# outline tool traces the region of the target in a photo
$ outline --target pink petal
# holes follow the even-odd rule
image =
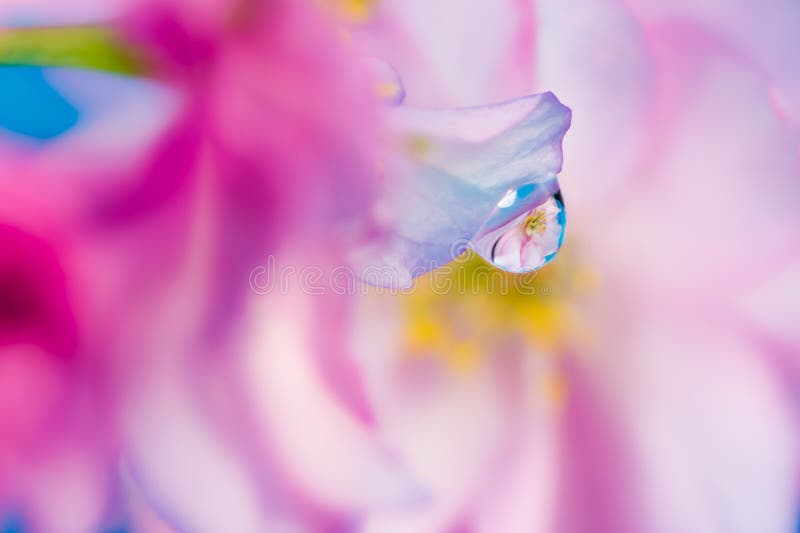
[[[518,272],[528,265],[530,261],[536,262],[537,258],[543,260],[536,247],[528,243],[525,233],[518,225],[514,225],[497,242],[494,247],[493,256],[494,263],[500,267],[513,272]]]

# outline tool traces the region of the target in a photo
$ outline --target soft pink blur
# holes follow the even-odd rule
[[[400,347],[407,330],[396,325],[377,330],[374,306],[368,306],[362,336],[378,418],[399,448],[402,459],[431,492],[431,503],[413,514],[371,517],[368,532],[448,531],[669,532],[791,531],[798,515],[797,345],[798,256],[800,181],[798,122],[791,119],[798,43],[791,28],[800,23],[800,8],[788,2],[701,2],[623,2],[604,0],[463,3],[382,1],[362,32],[367,45],[390,50],[410,101],[439,106],[477,103],[498,96],[552,89],[573,111],[573,125],[565,140],[565,165],[560,177],[569,221],[566,248],[549,269],[565,273],[542,279],[554,292],[531,299],[527,334],[544,342],[525,342],[508,353],[508,330],[497,331],[488,351],[482,343],[479,363],[464,375],[448,366],[446,355],[425,363],[403,349],[385,351],[387,336]],[[476,343],[485,315],[477,315],[452,342]],[[526,78],[510,80],[496,70],[513,58],[520,60],[518,74],[535,67]],[[442,323],[459,318],[460,299],[453,295]],[[552,317],[535,310],[557,308],[560,331],[551,341]],[[383,301],[382,308],[400,307],[391,315],[397,324],[409,319],[401,306]],[[522,314],[521,304],[498,298],[494,305]],[[528,60],[518,47],[519,35],[527,35]]]
[[[95,531],[110,519],[132,513],[142,530],[171,524],[194,531],[268,531],[279,523],[324,524],[330,513],[296,489],[271,448],[272,438],[250,411],[249,390],[242,390],[239,359],[250,341],[276,313],[291,317],[292,305],[271,306],[245,321],[254,303],[247,276],[271,254],[317,264],[340,264],[349,244],[372,238],[370,204],[377,175],[372,147],[377,137],[379,103],[360,61],[341,41],[331,15],[314,4],[277,0],[262,5],[233,2],[126,2],[113,12],[117,29],[143,49],[156,80],[166,88],[154,94],[141,90],[163,113],[129,117],[127,145],[113,146],[121,124],[88,124],[45,147],[3,146],[0,275],[5,313],[0,315],[0,424],[0,521],[7,510],[19,513],[34,531],[62,533]],[[336,357],[341,349],[337,331],[346,324],[347,304],[332,302],[327,310],[292,320],[317,333],[313,357]],[[61,22],[59,9],[30,5],[33,20]],[[335,365],[322,381],[349,378]],[[85,2],[89,21],[104,14]],[[148,519],[156,509],[161,519]]]
[[[334,2],[190,0],[101,1],[5,3],[24,19],[45,13],[60,24],[114,15],[109,23],[145,52],[159,91],[148,116],[81,130],[37,152],[1,149],[0,181],[0,508],[22,513],[35,532],[90,533],[113,517],[129,517],[133,531],[441,533],[461,531],[496,533],[785,533],[796,527],[798,511],[798,403],[800,270],[798,70],[800,7],[790,2],[593,0],[385,0],[368,4],[360,18],[337,18]],[[349,260],[354,247],[384,234],[376,224],[386,155],[386,124],[365,65],[373,56],[387,61],[402,79],[407,103],[425,107],[469,107],[551,90],[574,111],[561,181],[569,221],[564,252],[540,274],[547,292],[526,298],[443,296],[444,305],[411,297],[313,295],[293,276],[286,290],[258,295],[248,285],[249,274],[272,254],[283,264],[320,266],[324,278]],[[413,302],[439,321],[420,324]],[[456,332],[438,344],[429,340],[445,331]]]

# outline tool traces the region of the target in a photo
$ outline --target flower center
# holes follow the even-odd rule
[[[535,234],[543,234],[547,228],[547,218],[544,210],[537,208],[530,216],[525,219],[522,226],[527,236],[531,237]]]
[[[406,295],[400,300],[405,311],[402,324],[409,354],[424,354],[438,356],[457,369],[465,370],[476,367],[485,356],[497,351],[502,352],[505,344],[519,342],[536,348],[541,352],[557,352],[577,331],[573,328],[574,298],[589,288],[590,273],[581,267],[568,255],[556,265],[545,271],[515,274],[496,269],[472,252],[452,264],[419,278],[413,293]]]
[[[450,265],[431,272],[419,278],[413,292],[398,299],[402,309],[400,334],[405,343],[404,352],[411,359],[425,359],[438,361],[442,367],[466,378],[489,367],[496,358],[515,351],[527,354],[534,359],[530,365],[536,372],[527,377],[531,396],[556,409],[561,408],[569,395],[569,385],[562,370],[563,361],[560,355],[569,351],[571,346],[591,342],[592,332],[583,319],[579,302],[596,288],[596,280],[592,272],[581,266],[578,258],[567,250],[560,261],[547,270],[517,274],[495,268],[470,251]]]

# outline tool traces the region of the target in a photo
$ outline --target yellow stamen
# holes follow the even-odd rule
[[[364,23],[371,17],[378,0],[327,0],[333,3],[340,15],[346,20],[353,23]]]
[[[420,356],[440,358],[447,366],[460,373],[473,371],[483,365],[492,354],[521,349],[540,357],[556,356],[569,347],[591,341],[592,336],[583,323],[578,299],[593,289],[586,279],[592,276],[584,269],[577,268],[567,249],[556,263],[537,273],[516,275],[494,268],[472,253],[449,266],[419,278],[413,293],[400,297],[405,317],[403,333],[408,353]],[[544,395],[556,405],[562,402],[567,386],[555,380],[542,385]],[[445,295],[435,289],[442,286],[452,287]]]
[[[542,209],[536,209],[530,216],[525,219],[522,226],[525,232],[528,236],[532,236],[537,233],[542,235],[547,228],[547,223],[545,214]]]

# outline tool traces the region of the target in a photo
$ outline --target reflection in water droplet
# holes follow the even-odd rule
[[[508,191],[498,203],[496,208],[480,233],[475,243],[476,251],[485,259],[498,267],[510,272],[517,273],[531,272],[544,266],[555,257],[563,242],[566,223],[565,209],[557,179],[553,178],[547,182],[527,184],[517,189]]]
[[[500,208],[508,208],[513,206],[517,199],[517,190],[509,190],[503,198],[498,202],[497,207]]]

